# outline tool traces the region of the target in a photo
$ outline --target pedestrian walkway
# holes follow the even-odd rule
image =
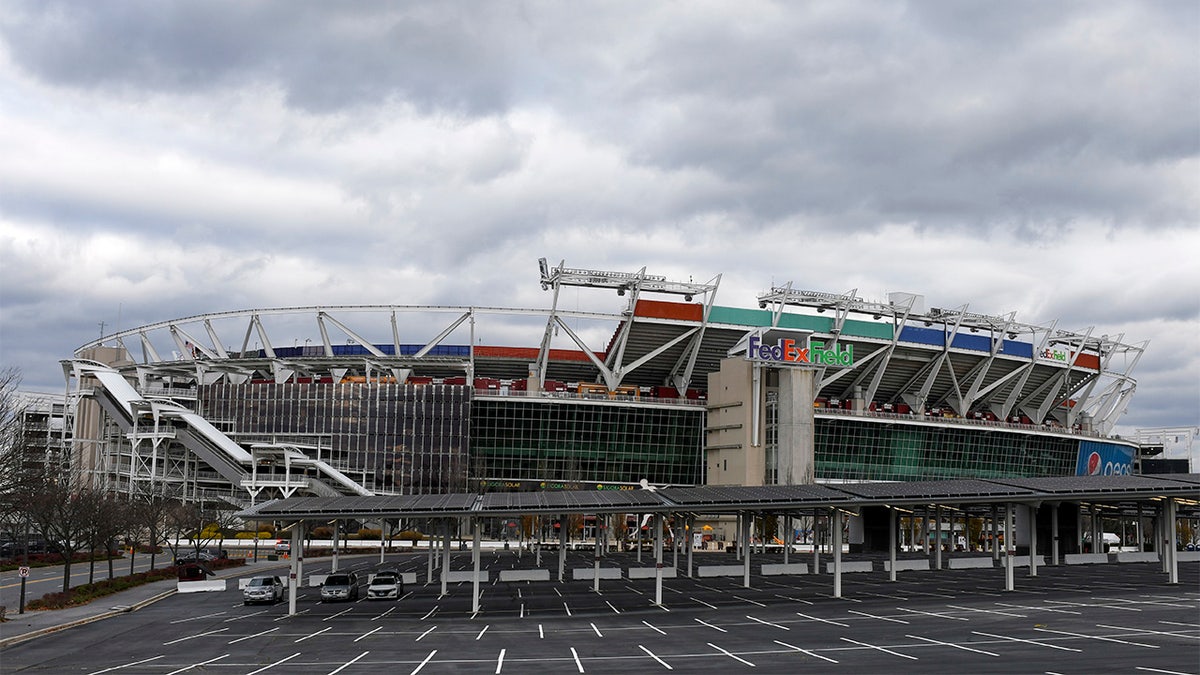
[[[18,614],[18,608],[14,607],[7,610],[6,621],[0,624],[0,649],[21,642],[64,629],[136,610],[176,593],[178,581],[171,579],[146,584],[95,600],[88,604],[56,610],[26,610],[24,614]],[[230,579],[287,567],[288,561],[249,562],[244,566],[218,570],[212,575],[216,578]]]

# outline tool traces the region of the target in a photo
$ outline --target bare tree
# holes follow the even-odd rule
[[[150,569],[156,568],[157,548],[160,544],[169,544],[169,527],[170,515],[180,504],[179,500],[172,496],[156,492],[148,488],[143,488],[133,494],[128,505],[131,511],[126,534],[132,541],[135,551],[138,544],[144,542],[149,545],[151,558]],[[131,573],[133,563],[131,554]]]
[[[0,524],[7,524],[15,531],[23,531],[28,523],[28,512],[24,500],[33,484],[34,472],[26,455],[25,438],[22,421],[25,404],[17,391],[21,380],[20,370],[10,367],[0,370]]]
[[[30,513],[47,542],[56,545],[64,556],[63,593],[70,589],[70,571],[74,555],[88,539],[96,503],[99,497],[96,491],[88,487],[82,487],[68,475],[47,476],[39,490],[31,494],[28,501]]]

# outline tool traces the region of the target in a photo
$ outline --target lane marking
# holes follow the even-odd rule
[[[766,607],[766,605],[753,600],[736,595],[731,596],[737,599],[756,605],[760,607]]]
[[[614,612],[614,613],[618,614],[622,613],[616,607],[612,605],[612,603],[606,600],[605,602]]]
[[[975,634],[993,638],[1046,647],[1066,651],[1079,652],[1083,650],[1030,640],[1006,636],[997,635],[976,631],[971,632]]]
[[[437,652],[436,648],[412,671],[411,671],[410,675],[414,675],[420,671],[432,658]]]
[[[574,659],[579,673],[584,673],[585,671],[578,655],[574,647],[571,647],[570,650]]]
[[[590,623],[590,625],[597,635],[599,637],[603,638],[603,634],[601,632],[594,623]]]
[[[1007,603],[996,603],[998,606],[1009,607],[1017,609],[1022,609],[1034,611],[1043,611],[1055,613],[1063,613],[1075,615],[1081,615],[1081,612],[1070,610],[1050,608],[1048,607],[1026,606]]]
[[[698,618],[694,618],[694,620],[701,624],[719,631],[725,633],[729,632],[727,630],[720,627],[706,622]]]
[[[542,624],[538,624],[538,628],[539,636],[540,639],[544,639],[544,633]]]
[[[790,601],[809,605],[815,604],[813,602],[780,594],[775,594],[775,598],[776,597]]]
[[[917,657],[897,652],[881,647],[854,640],[846,637],[840,637],[841,640],[849,642],[873,649],[897,656],[913,660],[919,660]]]
[[[665,636],[666,632],[654,626],[643,619],[642,623],[653,630]]]
[[[215,613],[175,620],[168,623],[172,625],[187,622],[198,620],[206,618],[210,618],[224,615],[227,612],[217,612]]]
[[[439,608],[435,605],[426,615],[422,616],[420,620],[424,620],[428,618],[434,614],[437,610]]]
[[[353,610],[353,606],[342,611],[330,616],[323,619],[323,621],[328,621],[335,618],[339,617]]]
[[[710,642],[707,645],[736,660],[745,664],[751,667],[755,667],[755,664],[744,659]]]
[[[905,634],[907,637],[924,641],[939,645],[952,647],[963,650],[987,655],[995,657],[999,656],[998,654],[991,652],[972,648],[952,643],[945,642],[919,636]]]
[[[1118,643],[1122,644],[1152,648],[1159,648],[1159,645],[1153,645],[1127,641],[1117,639],[1069,632],[1035,627],[1034,630],[1042,632],[1065,635],[1073,637],[1093,639]]]
[[[504,657],[507,649],[501,649],[499,653],[495,674],[498,675],[500,674],[503,666]]]
[[[1027,615],[1001,611],[999,610],[989,610],[953,605],[947,605],[948,607],[965,611],[969,611],[990,614],[995,614],[1017,618],[1027,618]]]
[[[300,655],[300,651],[294,654],[278,661],[246,674],[249,675],[255,675],[258,673],[265,671],[269,669],[286,662]]]
[[[1153,668],[1137,666],[1135,670],[1150,672],[1167,674],[1168,675],[1191,675],[1188,673],[1176,671],[1171,671]]]
[[[90,673],[89,675],[99,675],[100,673],[104,673],[153,661],[164,657],[167,655],[160,655],[139,661],[112,667]]]
[[[813,621],[817,621],[843,627],[849,627],[848,624],[838,622],[817,617],[810,616],[802,613],[796,613],[797,615],[802,617]]]
[[[377,631],[382,630],[383,626],[380,626],[354,639],[353,642],[357,642],[368,637]]]
[[[1181,638],[1188,638],[1200,640],[1200,636],[1194,635],[1187,635],[1179,631],[1156,631],[1145,629],[1130,627],[1123,627],[1101,624],[1097,624],[1098,627],[1129,631],[1133,631],[1141,633],[1149,633],[1155,635],[1160,635]]]
[[[426,636],[431,632],[436,629],[437,625],[432,626],[415,639],[414,642],[418,642]]]
[[[789,627],[774,623],[763,620],[746,614],[746,618],[759,623],[770,626],[778,628],[783,630],[790,631]]]
[[[363,653],[329,673],[329,675],[335,675],[344,669],[353,664],[367,655],[370,651],[364,651]]]
[[[332,626],[310,634],[300,638],[294,641],[294,643],[298,643],[321,634],[332,629]]]
[[[780,645],[808,655],[817,658],[836,664],[838,661],[815,653],[809,650],[798,647],[775,639],[774,642]]]
[[[718,607],[704,601],[698,599],[694,597],[690,597],[690,599],[700,604],[702,604],[714,610],[718,609]]]
[[[565,610],[568,617],[572,616],[571,612],[568,605],[564,602],[563,605]]]
[[[907,621],[896,619],[875,615],[855,610],[848,610],[849,613],[857,614],[866,617],[881,620],[894,622],[908,625],[910,623]]]
[[[642,645],[638,645],[639,648],[656,661],[669,670],[673,670],[672,666],[671,666],[657,656],[648,649]]]
[[[285,615],[274,619],[276,622],[288,619],[294,615]],[[305,609],[296,612],[296,615],[306,614],[311,610]]]
[[[483,629],[478,633],[475,639],[477,641],[487,632],[490,627],[490,624],[486,625],[485,625]]]
[[[228,630],[228,627],[202,633],[196,635],[188,636],[164,643],[164,646],[174,644],[188,640],[218,633]]]
[[[372,621],[376,621],[385,617],[397,609],[393,606],[381,614],[371,618]]]
[[[897,610],[918,614],[954,620],[965,621],[969,621],[969,619],[962,617],[958,617],[942,613],[917,610],[901,607],[896,607]]]
[[[257,637],[279,630],[279,627],[275,627],[270,629],[262,631],[258,633],[249,635],[229,641],[227,644],[232,644]]]
[[[178,669],[166,674],[169,675],[175,675],[179,673],[185,672],[194,668],[207,665],[230,656],[229,653],[222,655],[206,661],[190,665],[186,667]]]

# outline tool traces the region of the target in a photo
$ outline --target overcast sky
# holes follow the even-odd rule
[[[0,365],[20,367],[27,388],[61,390],[60,359],[105,332],[201,313],[259,307],[363,303],[549,306],[537,282],[537,257],[578,267],[647,272],[698,282],[723,273],[717,304],[752,308],[756,294],[776,284],[883,299],[893,290],[924,294],[927,305],[1017,316],[1017,320],[1151,344],[1134,371],[1139,388],[1119,430],[1200,423],[1200,2],[618,2],[338,3],[316,2],[66,2],[1,0],[0,25]],[[617,298],[603,293],[595,309],[618,311]]]

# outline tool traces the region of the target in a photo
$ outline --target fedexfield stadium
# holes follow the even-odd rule
[[[538,278],[547,302],[538,308],[460,306],[348,305],[235,310],[172,319],[107,335],[78,349],[65,366],[73,467],[107,490],[160,489],[186,496],[218,497],[246,505],[289,496],[386,495],[578,489],[625,490],[640,486],[756,485],[953,478],[1039,477],[1129,473],[1138,447],[1111,434],[1137,387],[1131,375],[1146,344],[1127,344],[1091,329],[1075,332],[1003,315],[927,306],[923,295],[895,294],[877,301],[842,293],[775,287],[738,307],[718,303],[719,276],[705,283],[679,282],[647,273],[553,267],[542,259]],[[568,309],[565,291],[612,296],[612,313]]]

